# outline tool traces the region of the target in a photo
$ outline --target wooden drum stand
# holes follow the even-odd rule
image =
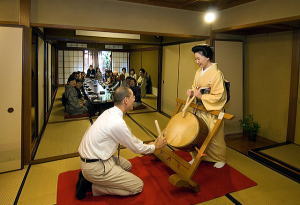
[[[176,173],[169,177],[169,182],[175,186],[180,187],[184,187],[190,189],[195,192],[198,192],[200,189],[199,184],[192,180],[192,178],[199,165],[202,160],[202,157],[205,155],[204,152],[208,145],[210,141],[215,135],[219,129],[222,122],[224,118],[231,120],[234,116],[230,114],[225,113],[218,111],[207,111],[203,106],[199,105],[186,101],[180,99],[176,99],[177,105],[176,111],[174,115],[178,113],[181,109],[184,104],[190,105],[184,108],[185,111],[187,107],[190,107],[202,111],[207,112],[218,117],[214,127],[208,135],[199,149],[195,147],[195,150],[198,152],[192,164],[189,163],[176,154],[174,152],[171,148],[167,146],[154,152],[154,155],[158,158],[165,164],[172,169]],[[157,120],[155,123],[159,135],[162,133],[158,125]]]

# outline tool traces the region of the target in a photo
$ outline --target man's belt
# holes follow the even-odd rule
[[[90,163],[99,161],[103,161],[100,159],[87,159],[80,157],[81,161],[85,162],[86,163]]]

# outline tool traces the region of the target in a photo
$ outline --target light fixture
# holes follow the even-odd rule
[[[132,39],[140,39],[140,35],[138,34],[119,33],[107,32],[90,31],[84,30],[83,30],[76,30],[76,35],[87,36],[102,37],[111,38],[115,38]]]
[[[217,14],[216,11],[209,11],[205,13],[204,17],[204,21],[209,24],[213,23],[216,19],[217,18]]]

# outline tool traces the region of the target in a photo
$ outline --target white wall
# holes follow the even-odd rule
[[[16,21],[16,23],[19,19],[19,0],[0,0],[0,21]]]
[[[256,23],[278,19],[283,18],[291,17],[300,15],[300,0],[257,0],[252,2],[251,2],[234,7],[227,9],[221,11],[217,20],[213,25],[213,29],[218,29],[248,24]]]
[[[243,118],[243,42],[225,41],[215,41],[215,61],[218,65],[221,71],[223,72],[225,79],[231,82],[230,91],[231,97],[230,101],[226,104],[225,109],[226,112],[234,115],[235,117],[231,120],[225,120],[225,131],[224,129],[225,134],[241,133],[242,131],[239,121]]]
[[[279,32],[281,33],[276,33],[256,35],[249,36],[245,45],[245,76],[244,74],[245,87],[244,91],[245,95],[245,113],[254,115],[255,120],[257,120],[261,126],[259,135],[274,141],[277,142],[285,142],[286,139],[289,103],[290,79],[291,71],[292,49],[292,32]]]
[[[199,12],[169,8],[124,2],[113,0],[36,0],[32,0],[32,12],[31,19],[32,23],[64,25],[89,27],[92,28],[101,28],[140,31],[179,34],[208,35],[208,25],[203,25],[201,20],[203,14]]]

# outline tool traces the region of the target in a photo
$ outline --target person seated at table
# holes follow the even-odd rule
[[[83,88],[82,84],[83,86],[83,81],[79,79],[76,79],[76,84],[75,88],[77,92],[78,95],[77,95],[80,100],[84,100],[84,98],[83,91],[84,93]]]
[[[100,81],[102,81],[102,72],[101,72],[99,67],[96,68],[95,79],[96,79]]]
[[[81,75],[80,79],[84,81],[86,76],[86,73],[85,72],[81,72],[80,71]]]
[[[134,109],[138,109],[139,108],[144,107],[142,103],[141,96],[141,89],[138,85],[137,87],[137,83],[136,79],[132,78],[130,78],[129,86],[131,90],[132,90],[135,97],[135,101],[133,107]]]
[[[94,78],[96,74],[96,71],[93,67],[93,65],[90,65],[87,71],[87,77]]]
[[[126,77],[125,81],[126,81],[125,87],[130,87],[130,83],[131,79],[136,79],[131,77],[131,76],[127,76],[129,77]]]
[[[118,73],[113,73],[113,74],[111,78],[112,79],[109,85],[107,86],[111,89],[109,90],[114,90],[119,87],[121,83],[120,78],[118,75]]]
[[[105,72],[104,81],[106,82],[112,80],[110,79],[112,75],[112,71],[110,70],[106,70]]]
[[[141,68],[139,72],[140,75],[137,81],[138,86],[141,88],[141,96],[142,98],[145,97],[146,93],[146,89],[147,83],[146,73],[145,69]]]
[[[74,115],[88,113],[88,108],[84,104],[78,97],[78,94],[75,88],[76,84],[76,80],[74,76],[71,75],[68,79],[68,83],[65,88],[65,95],[64,93],[66,100],[66,112],[70,114],[70,115]]]
[[[118,81],[119,79],[120,85],[121,86],[127,87],[126,78],[125,80],[125,76],[122,72],[119,76]]]
[[[134,69],[130,69],[129,76],[135,79],[137,79],[137,76]]]

